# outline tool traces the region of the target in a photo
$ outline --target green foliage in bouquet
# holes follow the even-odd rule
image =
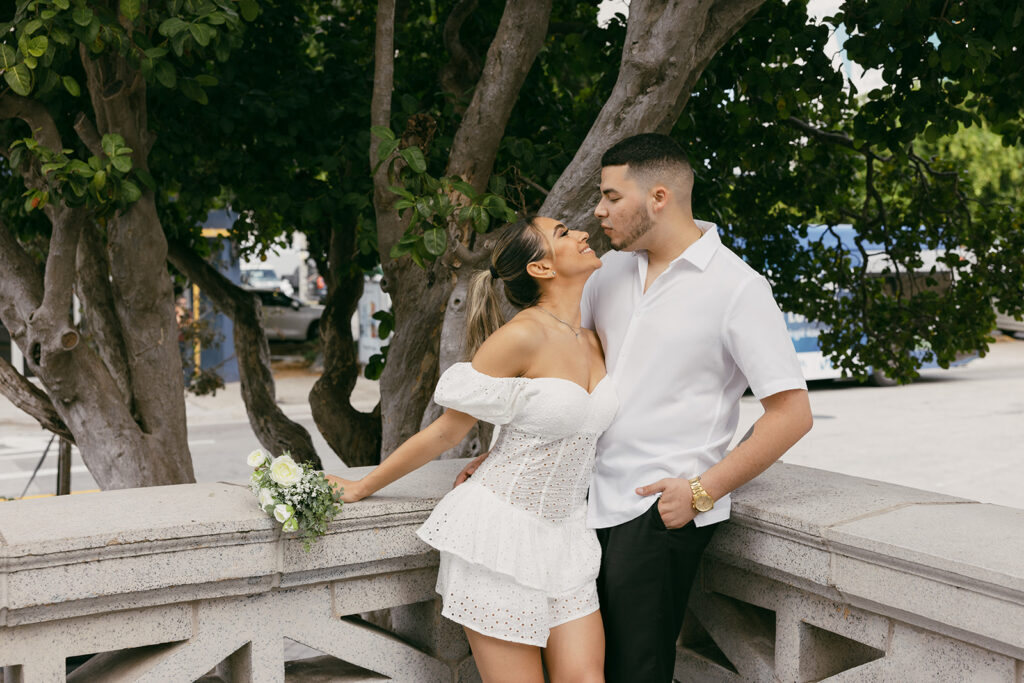
[[[308,553],[313,542],[326,533],[327,527],[342,508],[341,490],[332,487],[322,472],[305,463],[296,463],[287,452],[273,459],[258,448],[248,455],[247,463],[255,468],[250,480],[250,488],[257,497],[259,506],[282,525],[282,530],[289,533],[298,532],[303,542],[303,547]]]

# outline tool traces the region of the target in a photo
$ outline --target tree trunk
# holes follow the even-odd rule
[[[131,389],[132,407],[141,429],[153,443],[157,457],[152,467],[161,472],[160,480],[193,481],[191,458],[188,447],[183,383],[171,278],[167,268],[167,242],[157,214],[152,190],[144,189],[141,198],[110,219],[107,225],[107,244],[114,309],[122,330]],[[95,127],[100,136],[107,133],[119,133],[132,149],[132,167],[145,170],[153,138],[147,127],[146,82],[139,72],[130,66],[124,57],[114,54],[92,58],[83,44],[79,51],[95,116]]]
[[[380,461],[381,439],[380,404],[370,413],[359,412],[350,404],[350,397],[358,377],[359,367],[355,340],[352,335],[350,321],[363,291],[363,272],[352,261],[355,239],[355,228],[331,230],[329,238],[329,275],[328,296],[319,328],[324,358],[324,371],[310,392],[309,399],[315,423],[332,450],[349,466],[375,465]]]
[[[60,417],[46,393],[40,390],[17,371],[4,359],[0,357],[0,393],[7,397],[14,405],[37,420],[42,427],[63,438],[73,443],[75,439]]]
[[[168,257],[173,265],[195,282],[220,310],[231,319],[234,325],[234,347],[239,369],[241,392],[251,427],[263,448],[275,456],[289,451],[296,461],[309,463],[319,470],[322,465],[306,429],[288,418],[277,405],[274,379],[271,371],[269,346],[263,326],[261,305],[257,296],[238,287],[188,248],[172,242],[169,246]]]
[[[612,92],[573,159],[549,193],[539,213],[555,217],[591,234],[591,243],[600,254],[607,250],[608,242],[592,213],[599,199],[600,157],[611,145],[628,136],[648,132],[668,133],[680,116],[693,88],[707,64],[728,39],[754,15],[765,0],[676,0],[669,2],[634,2],[630,4],[627,30],[618,78]]]
[[[171,286],[160,247],[164,238],[149,195],[115,217],[106,226],[112,266],[110,280],[115,292],[126,292],[132,296],[117,301],[115,314],[126,333],[123,364],[132,389],[129,400],[90,344],[79,344],[79,332],[71,323],[71,296],[82,233],[93,228],[93,215],[85,208],[68,208],[55,199],[42,207],[53,226],[44,273],[5,227],[0,228],[0,317],[25,355],[27,365],[41,379],[56,413],[71,432],[93,477],[103,489],[192,482],[194,478],[186,433],[183,386],[172,307]],[[40,102],[7,94],[0,98],[0,118],[21,118],[29,124],[37,141],[54,151],[64,148],[53,118]],[[144,92],[140,111],[137,91],[131,95],[132,125],[124,136],[144,163],[144,146],[132,139],[139,120],[145,120]],[[29,188],[45,188],[37,161],[31,161],[20,169]],[[108,87],[102,102],[115,101],[121,94]],[[90,76],[90,88],[104,86]],[[154,266],[151,255],[155,250],[161,261]]]
[[[473,242],[473,232],[468,226],[453,226],[450,252],[423,271],[404,258],[396,261],[386,257],[406,228],[392,209],[393,197],[387,189],[389,182],[383,165],[375,177],[375,206],[378,222],[378,242],[389,293],[392,297],[396,325],[380,387],[384,406],[382,448],[385,455],[421,428],[439,372],[462,358],[465,323],[465,295],[456,293],[459,282],[470,273],[467,261],[481,258],[477,253],[470,259],[457,255]],[[470,104],[457,131],[449,158],[448,174],[460,176],[480,191],[486,187],[504,130],[525,78],[544,41],[551,9],[551,0],[508,0]],[[393,36],[393,3],[381,2],[378,7],[375,79],[371,119],[374,125],[389,125],[394,53]],[[463,442],[467,445],[449,452],[451,456],[479,451],[483,439],[478,434]],[[438,344],[444,327],[453,331],[443,347],[444,358],[439,355]],[[371,164],[376,164],[376,143],[371,144]]]
[[[32,330],[32,314],[41,309],[44,296],[44,281],[37,265],[5,227],[0,226],[0,320],[10,332],[12,339],[24,352],[27,365],[44,385],[54,410],[73,435],[88,469],[101,488],[108,489],[189,482],[194,480],[189,459],[183,464],[164,460],[157,440],[142,431],[121,399],[118,388],[100,359],[88,344],[80,344],[70,349],[60,349],[59,345],[38,342],[38,333]],[[183,392],[176,396],[183,402]]]

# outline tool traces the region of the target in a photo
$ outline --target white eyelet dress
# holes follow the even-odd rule
[[[596,580],[600,563],[600,548],[594,531],[586,527],[586,500],[598,437],[610,424],[619,404],[607,376],[590,393],[572,381],[555,378],[495,378],[476,371],[469,363],[456,363],[440,377],[433,399],[439,404],[503,427],[490,455],[468,481],[447,493],[417,533],[425,542],[442,552],[436,589],[443,599],[442,615],[477,632],[500,639],[545,647],[551,628],[598,610]]]

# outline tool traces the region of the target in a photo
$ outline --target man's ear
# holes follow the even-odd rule
[[[672,198],[672,191],[664,185],[653,185],[650,192],[651,208],[652,212],[658,212],[667,206]]]
[[[550,263],[546,258],[545,260],[535,261],[527,264],[526,269],[527,273],[534,278],[545,279],[553,277],[553,270]]]

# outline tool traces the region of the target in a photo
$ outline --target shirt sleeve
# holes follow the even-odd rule
[[[478,419],[497,425],[508,424],[518,412],[526,382],[525,378],[515,377],[493,377],[475,370],[468,361],[454,364],[444,372],[439,380],[434,393],[434,400],[438,405],[466,413]]]
[[[746,281],[737,292],[724,319],[723,337],[726,348],[745,377],[753,393],[759,400],[780,392],[793,389],[807,389],[794,346],[786,327],[783,315],[771,292],[771,288],[766,279],[759,276]]]

